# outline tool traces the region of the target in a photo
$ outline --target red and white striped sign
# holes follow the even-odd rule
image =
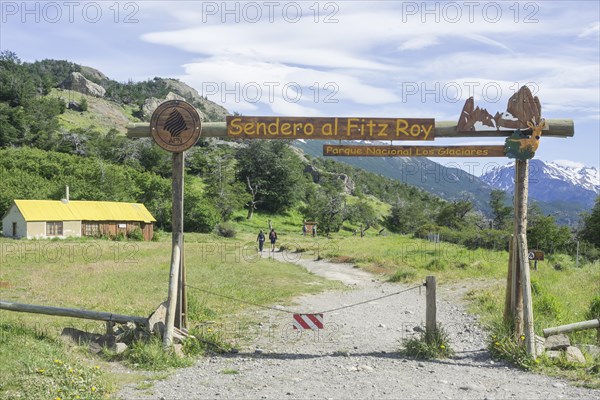
[[[323,329],[323,314],[293,314],[294,321],[293,324],[293,328],[299,330],[314,330]]]

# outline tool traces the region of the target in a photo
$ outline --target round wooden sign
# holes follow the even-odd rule
[[[201,133],[201,119],[196,109],[190,104],[184,101],[176,100],[170,100],[159,105],[152,115],[150,126],[151,130],[151,135],[156,143],[162,148],[170,152],[178,153],[186,150],[195,145],[199,138]]]

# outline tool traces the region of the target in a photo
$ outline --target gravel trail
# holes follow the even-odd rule
[[[137,390],[132,386],[124,388],[119,395],[125,399],[429,399],[600,399],[600,391],[576,387],[567,381],[521,371],[504,363],[491,360],[484,344],[485,335],[478,325],[475,317],[466,313],[461,299],[465,291],[483,283],[473,281],[450,286],[438,284],[438,319],[448,331],[456,354],[451,360],[420,361],[403,358],[397,354],[401,340],[417,334],[425,319],[425,290],[415,289],[393,296],[325,314],[325,329],[316,333],[307,330],[301,334],[291,328],[291,315],[273,310],[254,311],[253,320],[259,321],[257,326],[240,328],[247,340],[239,344],[239,353],[202,358],[192,367],[179,370],[165,380],[156,382],[151,389]],[[348,291],[332,291],[300,297],[291,309],[309,312],[331,309],[380,297],[412,286],[381,282],[375,276],[346,264],[337,264],[302,259],[293,261],[316,274],[343,282],[349,287]],[[283,260],[282,254],[278,252],[274,258]]]

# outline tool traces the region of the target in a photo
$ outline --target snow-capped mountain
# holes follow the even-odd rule
[[[580,204],[589,207],[593,206],[596,196],[600,194],[600,175],[597,168],[581,166],[574,163],[558,162],[547,162],[534,159],[530,161],[529,192],[530,197],[538,201],[551,202],[567,202]],[[496,167],[482,175],[481,179],[492,187],[512,192],[514,187],[514,161],[504,166]]]

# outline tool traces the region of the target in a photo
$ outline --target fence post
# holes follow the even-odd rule
[[[425,285],[426,287],[426,333],[427,337],[432,337],[433,332],[437,329],[436,314],[436,280],[435,276],[427,276]]]

